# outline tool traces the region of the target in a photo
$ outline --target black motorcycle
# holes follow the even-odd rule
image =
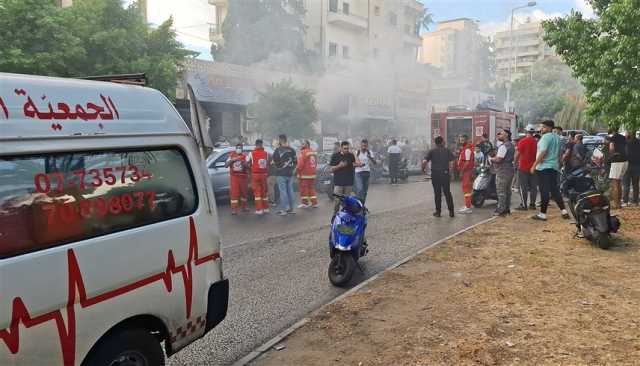
[[[602,192],[598,190],[594,181],[586,169],[580,168],[570,173],[564,174],[561,186],[562,192],[569,200],[569,208],[576,222],[575,223],[577,230],[576,236],[581,236],[591,241],[601,248],[606,249],[610,248],[612,244],[611,239],[611,233],[616,233],[620,226],[620,222],[618,218],[610,215],[610,204],[608,199]]]

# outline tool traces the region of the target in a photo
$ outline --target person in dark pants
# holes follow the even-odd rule
[[[454,154],[444,146],[444,139],[439,136],[435,138],[436,147],[430,150],[425,157],[422,163],[422,170],[426,173],[427,164],[431,162],[431,175],[434,192],[435,206],[436,210],[432,216],[441,217],[442,195],[444,194],[450,217],[455,217],[453,198],[450,189],[450,162],[456,160]]]
[[[390,183],[393,185],[397,185],[398,183],[399,168],[402,158],[402,150],[397,144],[397,140],[393,139],[387,151],[388,155],[388,163],[390,179]]]
[[[551,195],[561,211],[562,217],[568,219],[569,215],[566,209],[558,184],[558,177],[561,149],[560,137],[556,134],[551,132],[554,127],[554,121],[550,120],[542,121],[541,128],[542,136],[537,146],[537,157],[531,169],[531,173],[535,173],[536,175],[541,195],[541,203],[540,212],[532,217],[534,220],[547,221],[547,210]]]
[[[626,206],[632,203],[637,206],[639,204],[640,168],[640,140],[636,139],[636,131],[631,131],[629,137],[626,148],[627,148],[628,169],[623,182],[623,206]],[[633,188],[633,198],[630,202],[630,191],[631,185]]]

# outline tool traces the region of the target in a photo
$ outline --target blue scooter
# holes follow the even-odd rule
[[[360,257],[365,256],[368,252],[365,234],[368,210],[359,199],[353,196],[347,196],[335,194],[333,195],[341,201],[341,208],[335,216],[332,221],[329,243],[331,261],[328,270],[328,276],[331,283],[336,286],[341,287],[346,286],[351,279],[358,261]]]

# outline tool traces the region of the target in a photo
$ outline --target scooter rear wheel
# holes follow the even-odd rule
[[[340,252],[336,252],[330,263],[328,270],[328,276],[330,281],[334,286],[341,287],[346,286],[351,279],[353,275],[355,268],[355,261],[350,253]]]

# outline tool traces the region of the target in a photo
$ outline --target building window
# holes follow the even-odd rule
[[[349,59],[349,48],[348,46],[344,46],[342,47],[343,53],[343,58],[348,59]]]
[[[377,59],[379,56],[379,50],[376,48],[375,47],[372,51],[372,55],[374,59]]]
[[[338,0],[330,0],[329,5],[329,11],[332,12],[337,12],[338,10]]]
[[[349,3],[343,2],[342,6],[343,10],[343,14],[348,15],[350,14],[350,8]]]
[[[374,14],[377,16],[381,15],[380,14],[380,8],[379,6],[375,6],[374,9]]]
[[[329,56],[331,57],[335,57],[337,54],[337,44],[335,43],[330,42],[329,45]]]
[[[396,26],[397,24],[397,14],[393,12],[390,12],[389,15],[389,22],[391,26]]]

